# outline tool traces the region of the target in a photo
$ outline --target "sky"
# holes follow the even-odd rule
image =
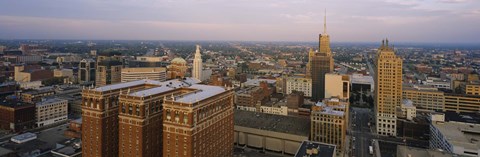
[[[0,39],[63,39],[112,40],[224,40],[247,41],[317,41],[319,33],[323,33],[323,25],[325,10],[327,10],[327,32],[333,42],[375,42],[387,37],[394,42],[463,43],[480,43],[480,0],[0,0]]]

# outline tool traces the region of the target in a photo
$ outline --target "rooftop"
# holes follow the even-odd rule
[[[198,90],[184,95],[178,96],[175,98],[175,102],[184,103],[192,103],[196,102],[201,101],[203,100],[219,94],[225,91],[227,91],[222,87],[216,86],[212,86],[195,84],[195,85],[190,86],[189,88],[198,89]]]
[[[128,82],[113,84],[100,87],[93,89],[93,91],[103,92],[108,91],[114,90],[131,87],[134,86],[138,86],[147,84],[154,85],[162,86],[163,85],[173,87],[181,87],[182,85],[189,84],[195,84],[200,83],[200,80],[193,78],[182,78],[184,79],[179,79],[171,80],[163,82],[152,80],[145,79]],[[137,92],[137,94],[143,95],[144,93],[140,93]],[[146,95],[149,93],[145,93],[146,94]]]
[[[409,156],[409,155],[413,157],[453,157],[453,154],[436,150],[419,148],[414,147],[410,147],[401,145],[397,145],[397,156],[401,157],[402,156]]]
[[[450,144],[463,147],[466,149],[477,150],[480,146],[480,124],[476,124],[457,122],[448,122],[440,123],[438,122],[431,125],[435,126],[442,134],[442,135],[446,137]]]
[[[335,152],[336,146],[334,145],[327,144],[318,142],[308,141],[303,141],[296,153],[295,156],[296,157],[302,157],[306,156],[313,157],[333,157],[335,156]]]
[[[248,80],[244,83],[246,87],[247,86],[259,86],[260,84],[260,82],[265,81],[269,84],[275,84],[276,82],[276,80],[268,79],[250,79]]]
[[[200,82],[199,80],[192,78],[184,78],[186,79],[176,80],[171,80],[163,82],[156,81],[150,80],[146,80],[138,82],[139,81],[132,81],[133,83],[129,82],[117,84],[119,88],[123,88],[128,87],[133,85],[134,86],[145,84],[151,84],[158,85],[158,87],[151,88],[149,89],[143,90],[129,94],[131,96],[143,97],[162,93],[170,91],[177,88],[188,87]],[[124,87],[119,86],[124,84]],[[148,83],[144,83],[148,81],[150,81]]]
[[[36,103],[36,106],[40,106],[47,105],[57,102],[68,101],[63,99],[57,98],[50,98],[52,99],[47,99],[47,100]]]
[[[308,137],[310,133],[310,120],[309,118],[289,116],[277,115],[264,113],[254,112],[239,110],[235,110],[234,117],[234,125],[264,130],[292,134]]]
[[[372,76],[367,76],[360,74],[352,74],[351,79],[351,83],[354,84],[372,84],[372,85],[374,84],[374,80]]]

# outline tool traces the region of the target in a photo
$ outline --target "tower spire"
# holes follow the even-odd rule
[[[327,30],[326,19],[326,9],[325,7],[324,21],[324,34],[327,34]]]

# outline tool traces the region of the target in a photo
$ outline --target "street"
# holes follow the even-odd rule
[[[360,157],[369,157],[373,156],[369,154],[369,145],[370,147],[372,142],[373,137],[371,133],[370,128],[368,125],[369,120],[372,116],[373,119],[373,114],[371,110],[366,108],[360,108],[352,107],[351,110],[350,118],[351,126],[350,124],[351,129],[350,129],[352,144],[351,150],[352,152],[351,156]]]

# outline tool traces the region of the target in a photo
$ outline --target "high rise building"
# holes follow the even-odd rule
[[[121,74],[121,82],[127,82],[144,79],[147,79],[159,81],[166,81],[166,68],[162,67],[143,67],[141,68],[123,68]]]
[[[167,97],[163,104],[163,157],[177,156],[214,157],[233,156],[234,134],[233,100],[234,90],[227,90],[222,87],[203,85],[193,85],[188,88],[180,88],[176,90],[178,96],[172,95],[171,97]]]
[[[375,85],[376,90],[374,95],[375,97],[376,128],[376,134],[388,136],[386,135],[396,136],[396,118],[397,120],[396,112],[396,108],[401,106],[402,101],[402,59],[394,54],[394,48],[388,46],[388,39],[385,41],[383,41],[381,46],[378,50],[376,58]]]
[[[196,50],[195,57],[193,62],[193,66],[192,73],[193,78],[195,78],[199,80],[203,80],[202,76],[202,72],[203,68],[201,55],[200,52],[200,46],[198,45],[196,45]]]
[[[123,60],[121,56],[121,53],[115,52],[110,52],[106,53],[98,53],[96,71],[96,82],[95,82],[97,87],[103,86],[111,84],[120,83],[121,81],[121,70],[123,67]]]
[[[311,48],[310,49],[310,50],[308,54],[308,62],[306,66],[306,78],[311,78],[311,69],[312,59],[315,54],[314,50]]]
[[[86,84],[93,83],[95,80],[96,69],[95,66],[95,61],[91,59],[84,59],[80,61],[78,76],[79,74],[79,83],[82,84]]]
[[[312,56],[311,65],[312,91],[312,99],[313,101],[317,101],[321,100],[326,97],[325,96],[325,74],[332,72],[334,67],[334,63],[332,55],[330,48],[330,40],[329,36],[326,31],[326,17],[325,15],[324,28],[324,33],[319,35],[319,52]]]

